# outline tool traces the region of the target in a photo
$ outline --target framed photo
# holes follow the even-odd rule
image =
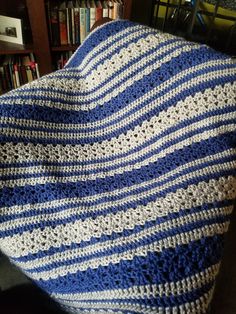
[[[0,41],[4,41],[13,43],[18,44],[23,44],[22,26],[22,22],[21,19],[0,15]]]

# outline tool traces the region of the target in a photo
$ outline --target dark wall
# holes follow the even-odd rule
[[[153,1],[151,0],[133,0],[132,5],[132,9],[131,20],[144,24],[149,25],[152,13],[152,7]]]

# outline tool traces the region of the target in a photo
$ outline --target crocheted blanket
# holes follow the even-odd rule
[[[207,313],[222,255],[223,237],[228,228],[236,192],[235,162],[236,150],[236,66],[230,58],[203,45],[192,43],[138,24],[120,20],[108,23],[92,32],[68,62],[65,68],[8,93],[0,97],[1,142],[0,149],[1,183],[0,198],[0,249],[33,280],[71,313],[131,313]]]

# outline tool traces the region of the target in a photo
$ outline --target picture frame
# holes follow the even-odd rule
[[[7,17],[9,16],[0,15],[0,41],[3,41],[18,44],[24,44],[22,30],[22,23],[21,19],[17,18]]]

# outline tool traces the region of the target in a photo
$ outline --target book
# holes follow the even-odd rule
[[[107,1],[103,1],[102,3],[103,13],[102,13],[104,18],[107,17],[108,19],[109,15],[109,11]]]
[[[67,29],[69,41],[70,44],[75,44],[75,33],[74,16],[74,8],[73,1],[69,0],[67,4],[68,20],[69,20],[67,24]]]
[[[86,36],[89,34],[90,30],[90,12],[89,1],[87,0],[86,3],[86,12],[85,10],[86,14]]]
[[[100,20],[103,16],[103,11],[102,13],[103,9],[102,6],[101,1],[96,1],[95,4],[96,2],[96,6],[95,19],[96,21]]]
[[[59,25],[58,10],[58,6],[56,5],[52,7],[51,6],[50,15],[50,22],[49,22],[51,26],[51,45],[54,46],[59,46],[60,44],[60,38]]]
[[[109,1],[107,2],[108,6],[108,15],[110,16],[107,16],[111,19],[113,19],[113,15],[114,5],[113,1]]]
[[[59,7],[58,12],[59,25],[60,39],[60,44],[63,45],[67,45],[68,43],[67,23],[67,18],[66,5],[64,1]]]
[[[78,0],[75,2],[74,13],[74,20],[75,36],[75,44],[79,44],[80,42],[80,15],[79,4]]]
[[[21,64],[19,68],[20,68],[21,78],[21,83],[22,85],[27,83],[28,81],[27,77],[26,70],[25,66]]]
[[[51,19],[50,14],[51,14],[50,10],[51,12],[51,3],[49,0],[45,2],[46,13],[47,19],[46,18],[48,30],[50,43],[52,43],[53,39],[52,41],[52,31],[50,19]]]
[[[21,83],[20,85],[20,80],[18,68],[18,64],[14,64],[13,68],[14,70],[15,79],[16,83],[16,87],[20,87]]]
[[[6,55],[3,61],[2,66],[3,66],[4,76],[6,80],[6,89],[8,90],[12,90],[10,89],[14,88],[12,77],[11,65],[12,61],[12,56],[8,55]]]
[[[115,0],[113,0],[113,8],[112,15],[112,19],[117,19],[118,13],[118,9],[119,3]]]
[[[40,77],[38,64],[35,61],[34,55],[31,53],[26,55],[7,55],[2,58],[0,56],[0,94],[4,93],[14,88],[18,88],[18,87]]]
[[[117,12],[117,16],[116,19],[123,19],[124,13],[124,5],[122,0],[116,0],[116,1],[118,4]]]
[[[92,28],[96,20],[96,5],[94,0],[90,0],[92,1],[89,1],[90,17],[90,29]]]
[[[86,10],[85,1],[81,1],[80,8],[80,42],[82,43],[84,40],[86,36]]]

